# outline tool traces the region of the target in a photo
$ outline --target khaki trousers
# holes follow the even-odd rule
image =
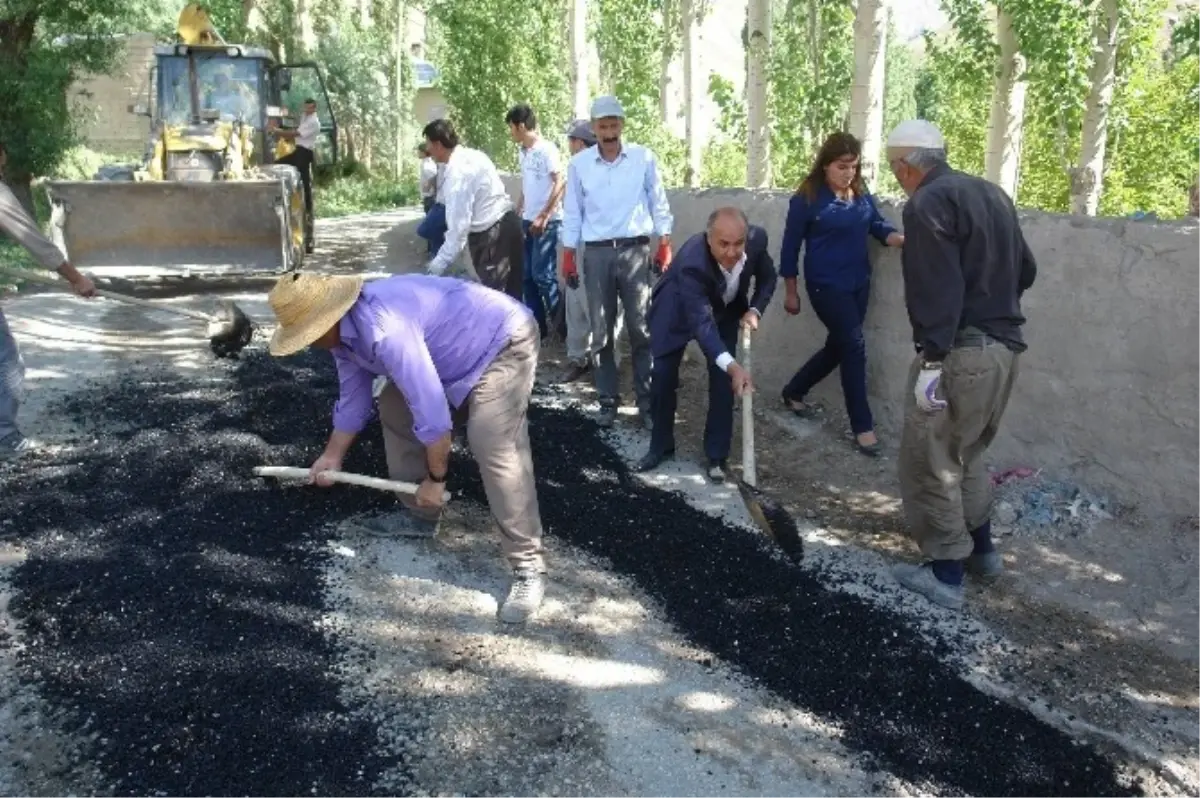
[[[486,369],[456,417],[466,416],[468,444],[477,462],[490,509],[501,531],[501,551],[514,569],[544,571],[541,522],[528,431],[527,411],[533,386],[541,336],[532,318],[512,336],[509,343]],[[390,381],[379,397],[379,412],[390,479],[420,483],[427,475],[425,447],[414,436],[412,414],[401,392]],[[416,510],[409,496],[402,499],[413,512],[428,518],[428,512]]]
[[[940,386],[941,397],[949,403],[945,409],[931,414],[918,409],[911,387],[906,400],[906,416],[898,459],[901,496],[909,533],[927,558],[942,560],[963,560],[971,554],[974,545],[969,533],[990,520],[992,500],[991,482],[982,457],[996,435],[1018,373],[1018,356],[999,342],[980,336],[975,343],[954,347],[945,360]],[[918,355],[910,368],[908,386],[914,385],[922,362]]]

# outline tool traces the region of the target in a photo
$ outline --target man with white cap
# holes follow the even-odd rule
[[[563,281],[567,289],[564,302],[567,354],[567,368],[559,381],[563,383],[572,383],[587,375],[591,369],[591,343],[592,339],[586,292],[577,273]],[[568,127],[566,133],[569,151],[572,157],[596,144],[596,139],[590,122],[585,119],[576,119]],[[575,262],[577,272],[581,261],[577,250]]]
[[[563,225],[563,272],[566,279],[578,278],[576,250],[584,245],[584,278],[588,296],[595,357],[595,382],[600,405],[599,424],[609,426],[615,422],[619,403],[619,382],[615,354],[615,330],[619,303],[624,312],[631,344],[636,398],[644,425],[651,426],[650,382],[652,361],[646,317],[651,292],[652,270],[659,275],[671,261],[670,237],[673,219],[654,153],[639,145],[621,142],[625,111],[614,96],[596,97],[591,108],[592,125],[598,144],[574,156],[569,163]],[[649,236],[658,235],[659,245],[652,262]]]
[[[1036,262],[1024,238],[1013,202],[1000,186],[955,170],[947,165],[945,142],[938,128],[925,120],[909,120],[895,127],[886,143],[890,169],[909,198],[902,211],[905,245],[902,254],[905,297],[917,354],[910,371],[910,388],[898,465],[902,500],[910,532],[929,561],[921,566],[898,566],[895,574],[902,585],[936,603],[956,610],[962,606],[964,569],[986,579],[1000,575],[1003,563],[990,538],[991,484],[982,456],[994,439],[1017,377],[1019,356],[1025,349],[1020,298],[1036,278]]]
[[[311,466],[312,481],[324,486],[323,471],[338,470],[351,444],[373,414],[372,380],[382,374],[390,379],[377,400],[390,478],[420,485],[413,499],[402,499],[410,511],[386,529],[399,534],[425,536],[435,534],[448,475],[454,416],[466,416],[467,440],[477,462],[490,509],[501,532],[501,550],[514,571],[511,589],[498,614],[502,621],[520,624],[536,612],[544,593],[542,529],[528,433],[527,413],[540,347],[539,330],[530,310],[517,300],[473,282],[427,275],[400,275],[364,284],[363,277],[302,274],[282,276],[267,296],[279,323],[270,343],[271,355],[286,356],[313,345],[333,353],[341,390],[333,411],[333,430],[324,451]]]

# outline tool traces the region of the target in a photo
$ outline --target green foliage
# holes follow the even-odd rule
[[[853,73],[853,11],[850,4],[833,0],[789,0],[775,15],[771,61],[769,68],[771,117],[774,121],[772,136],[772,171],[777,183],[794,187],[809,170],[812,158],[826,136],[844,127],[849,107],[850,85]]]
[[[487,152],[501,169],[515,169],[516,151],[503,117],[513,105],[524,102],[533,106],[546,130],[562,129],[568,120],[569,110],[568,88],[563,77],[565,44],[564,33],[565,8],[563,0],[535,3],[524,0],[433,0],[428,11],[441,32],[434,55],[441,71],[441,90],[453,110],[452,119],[465,143]]]
[[[986,62],[979,62],[979,47],[952,35],[939,40],[931,34],[925,34],[926,58],[919,71],[914,92],[917,115],[938,125],[946,140],[948,157],[955,168],[980,174],[983,169],[986,140],[986,129],[991,90],[991,71]]]
[[[885,87],[883,133],[884,138],[899,122],[917,117],[917,102],[916,95],[919,76],[918,57],[911,46],[899,40],[893,19],[889,17],[885,63]],[[889,169],[884,164],[877,172],[876,185],[869,187],[877,194],[887,196],[900,196],[902,191]]]
[[[373,164],[376,158],[380,160],[396,158],[394,129],[400,122],[388,76],[395,69],[391,37],[387,31],[376,26],[363,29],[353,21],[349,13],[341,10],[320,40],[316,58],[321,65],[333,112],[342,130],[347,133],[356,150],[352,153],[343,150],[342,154]]]
[[[1200,13],[1194,8],[1187,11],[1178,21],[1172,31],[1170,57],[1173,62],[1181,61],[1187,58],[1200,56]]]
[[[356,170],[349,176],[336,178],[319,187],[314,210],[318,218],[329,218],[361,213],[391,210],[415,204],[418,199],[418,191],[411,181],[397,182],[389,178],[376,177]]]

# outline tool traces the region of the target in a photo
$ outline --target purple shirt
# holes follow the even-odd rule
[[[400,275],[365,283],[359,298],[340,322],[341,344],[333,349],[340,385],[340,397],[333,410],[334,430],[358,434],[373,412],[372,382],[375,375],[387,375],[404,396],[413,416],[415,437],[427,446],[452,431],[451,406],[458,408],[515,331],[533,318],[527,307],[502,293],[460,279],[416,274]]]

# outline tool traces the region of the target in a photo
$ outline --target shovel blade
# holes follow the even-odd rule
[[[225,300],[208,328],[210,347],[216,357],[236,359],[238,354],[250,343],[255,327],[245,312],[232,301]]]
[[[774,541],[793,562],[800,562],[803,557],[803,543],[798,527],[790,513],[779,503],[744,481],[739,480],[738,488],[748,512],[759,528]]]

